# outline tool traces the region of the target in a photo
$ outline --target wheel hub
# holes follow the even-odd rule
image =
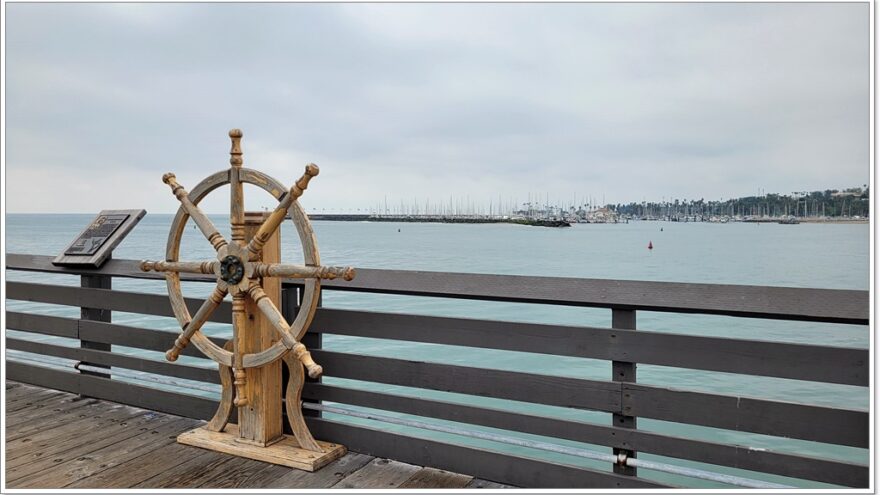
[[[221,260],[220,271],[220,278],[230,285],[237,285],[244,278],[244,265],[239,257],[233,255],[229,255]]]

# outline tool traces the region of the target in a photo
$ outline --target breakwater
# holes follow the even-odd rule
[[[570,223],[564,220],[546,219],[537,219],[513,217],[465,216],[419,215],[382,215],[360,214],[309,214],[310,220],[337,221],[397,222],[424,223],[446,223],[469,224],[500,223],[505,223],[531,226],[554,227],[570,227]]]

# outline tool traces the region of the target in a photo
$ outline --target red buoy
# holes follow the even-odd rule
[[[648,248],[649,250],[653,249],[653,245],[651,241],[649,241]]]

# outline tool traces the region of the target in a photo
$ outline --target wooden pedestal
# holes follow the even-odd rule
[[[207,425],[181,434],[177,438],[178,443],[194,446],[229,454],[310,471],[314,471],[345,454],[347,449],[341,445],[315,440],[305,424],[300,407],[300,395],[304,379],[303,364],[289,353],[284,358],[260,367],[247,369],[246,395],[249,404],[238,408],[238,424],[228,424],[233,407],[234,392],[232,370],[221,364],[220,369],[223,392],[217,414]],[[249,300],[245,303],[246,327],[240,345],[244,353],[255,353],[267,349],[278,340],[278,334],[253,301]],[[263,246],[261,261],[269,263],[280,262],[280,234],[277,229]],[[289,422],[294,435],[282,434],[282,362],[287,364],[290,376],[286,392],[286,403]],[[278,278],[267,278],[262,281],[263,290],[276,307],[281,308],[281,284]],[[265,218],[264,213],[246,213],[245,218],[245,236],[249,240],[254,236]]]
[[[249,444],[238,441],[239,432],[237,424],[228,424],[223,432],[210,431],[204,428],[198,428],[182,433],[177,437],[177,441],[182,444],[194,446],[256,460],[287,466],[312,472],[341,457],[346,454],[346,448],[342,445],[321,441],[317,441],[323,452],[315,452],[299,448],[297,441],[291,435],[284,435],[276,442],[264,447]]]

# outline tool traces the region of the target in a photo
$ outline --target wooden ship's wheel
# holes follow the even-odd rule
[[[229,132],[231,140],[230,169],[209,175],[189,193],[178,183],[173,173],[162,176],[181,204],[170,228],[164,261],[142,261],[141,270],[165,273],[171,305],[182,331],[166,354],[168,361],[176,361],[181,351],[191,342],[204,354],[219,364],[222,387],[220,406],[212,419],[204,427],[180,434],[179,442],[312,471],[345,453],[341,445],[315,441],[302,418],[300,396],[304,380],[303,365],[313,379],[323,373],[301,341],[313,318],[319,299],[321,279],[353,279],[355,273],[352,267],[321,266],[315,235],[299,200],[312,178],[318,175],[318,167],[310,163],[301,178],[288,190],[276,180],[258,171],[242,167],[241,131],[235,128]],[[213,190],[228,183],[231,190],[230,212],[231,242],[225,239],[198,206],[199,202]],[[247,228],[243,197],[244,182],[262,188],[278,200],[279,204],[256,228]],[[218,254],[215,261],[180,261],[180,243],[188,218],[193,220]],[[232,295],[233,338],[223,347],[218,346],[199,330],[228,294]],[[181,292],[180,273],[208,274],[216,276],[216,287],[192,317]],[[270,277],[302,278],[304,286],[297,314],[290,325],[279,309],[279,284],[274,280],[274,294],[267,294]],[[279,262],[279,226],[289,214],[302,244],[304,264],[283,264]],[[286,391],[286,410],[293,436],[281,434],[281,361],[287,365],[290,377]],[[238,425],[228,424],[234,407],[238,410]]]

